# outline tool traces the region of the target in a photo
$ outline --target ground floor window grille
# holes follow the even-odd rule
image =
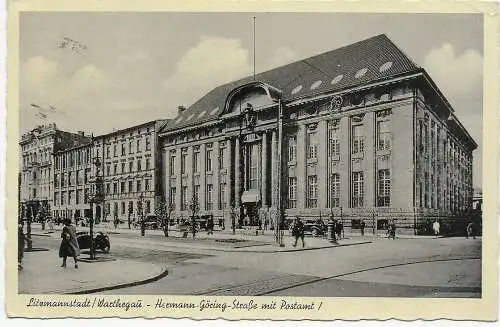
[[[307,207],[310,208],[315,208],[317,207],[318,189],[317,177],[318,176],[314,175],[312,176],[308,176],[307,195],[308,195],[307,200]]]
[[[362,207],[364,202],[364,176],[363,172],[353,172],[352,177],[352,189],[351,206],[354,207]]]
[[[339,207],[340,205],[340,175],[337,173],[335,173],[331,175],[330,188],[330,207]]]
[[[390,206],[390,202],[391,184],[390,170],[388,169],[383,169],[378,171],[378,189],[377,206],[382,207],[386,207]]]
[[[287,207],[290,208],[296,208],[297,203],[296,198],[297,193],[296,190],[297,185],[297,181],[296,177],[291,177],[289,178],[288,179],[288,200]]]

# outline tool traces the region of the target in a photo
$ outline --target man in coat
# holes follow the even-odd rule
[[[304,225],[298,216],[297,218],[296,216],[292,230],[292,234],[295,238],[295,242],[293,246],[294,247],[296,247],[297,243],[299,238],[301,238],[303,247],[305,247],[304,236]]]

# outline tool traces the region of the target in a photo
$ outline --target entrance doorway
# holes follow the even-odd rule
[[[257,202],[248,202],[243,204],[244,210],[244,214],[242,219],[243,220],[239,223],[244,226],[258,226],[259,224],[259,212],[260,204]]]

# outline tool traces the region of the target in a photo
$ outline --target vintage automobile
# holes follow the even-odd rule
[[[316,219],[318,220],[308,220],[304,222],[304,232],[306,233],[310,233],[313,237],[326,235],[326,234],[328,230],[328,226],[320,219]]]
[[[110,249],[110,240],[108,235],[101,232],[97,232],[94,238],[94,249],[98,249],[105,253],[109,253]],[[91,239],[90,234],[85,231],[77,233],[77,241],[80,249],[90,249]]]

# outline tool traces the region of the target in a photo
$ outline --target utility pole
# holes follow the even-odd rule
[[[284,247],[282,231],[281,229],[284,217],[284,213],[282,197],[283,196],[282,187],[282,168],[283,134],[283,112],[281,98],[278,102],[278,115],[277,120],[278,126],[278,142],[277,165],[278,163],[277,172],[277,209],[278,216],[277,223],[277,242],[280,247]]]

